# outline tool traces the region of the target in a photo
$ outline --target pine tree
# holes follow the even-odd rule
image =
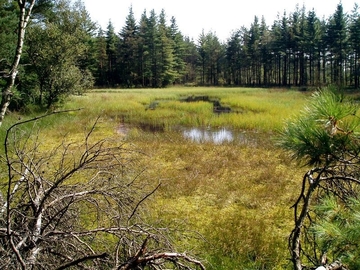
[[[108,58],[107,53],[107,47],[105,33],[100,27],[95,42],[96,51],[95,52],[96,64],[97,68],[94,75],[95,75],[95,83],[96,85],[101,86],[107,85]]]
[[[227,82],[230,86],[231,85],[233,84],[237,86],[241,84],[241,66],[242,62],[240,56],[242,50],[241,45],[242,41],[241,40],[241,36],[240,31],[234,31],[228,41],[226,47],[226,60],[228,71],[228,77]]]
[[[184,84],[189,84],[193,85],[196,84],[197,78],[197,62],[199,58],[197,47],[194,41],[188,37],[184,37],[184,57],[185,65],[184,80]]]
[[[203,31],[201,35],[200,35],[198,43],[199,61],[201,64],[201,84],[203,85],[207,84],[208,85],[218,85],[220,79],[223,80],[221,73],[222,73],[222,64],[223,58],[225,54],[225,50],[215,33],[211,32],[205,34]]]
[[[321,81],[320,82],[321,70],[321,33],[320,22],[315,13],[314,9],[313,9],[307,13],[306,21],[305,38],[305,45],[306,51],[309,56],[309,78],[311,85],[320,85]]]
[[[360,84],[360,17],[357,4],[356,3],[352,12],[350,24],[350,37],[351,55],[353,56],[351,60],[352,62],[350,67],[351,71],[351,81],[352,81],[355,88],[359,88]]]
[[[110,86],[114,86],[118,83],[117,64],[117,50],[119,42],[119,39],[115,33],[115,30],[113,25],[111,21],[110,20],[107,27],[106,36],[106,54],[108,58],[107,67],[107,84]]]
[[[328,49],[330,54],[331,70],[331,76],[332,82],[340,86],[344,86],[345,82],[345,75],[346,59],[348,42],[347,23],[347,18],[343,11],[343,7],[341,3],[338,4],[335,12],[330,19],[328,25],[327,37],[327,41]]]
[[[271,38],[270,34],[271,34],[266,23],[264,16],[262,16],[260,27],[260,53],[263,75],[263,79],[262,84],[266,86],[270,85],[270,76],[271,64],[273,55],[270,52]]]
[[[157,87],[157,79],[159,74],[157,53],[158,45],[157,20],[157,16],[154,10],[151,10],[149,18],[147,14],[145,9],[140,19],[139,34],[139,53],[138,55],[141,66],[141,76],[142,86],[147,87]]]
[[[289,61],[290,57],[291,45],[290,41],[291,39],[290,34],[289,23],[289,19],[286,13],[285,11],[281,20],[280,26],[281,40],[280,38],[281,45],[282,65],[282,82],[281,82],[283,86],[287,86],[289,81]]]
[[[294,159],[307,166],[311,166],[302,179],[300,194],[292,207],[294,211],[294,226],[289,238],[289,249],[294,268],[298,270],[315,268],[321,265],[327,266],[326,254],[328,256],[329,264],[338,260],[338,268],[326,268],[330,269],[355,269],[359,267],[341,268],[344,259],[348,254],[351,262],[358,261],[358,258],[350,258],[354,255],[359,255],[357,246],[352,247],[352,243],[358,243],[358,237],[352,238],[351,234],[333,233],[327,236],[325,232],[320,233],[320,228],[325,226],[335,229],[338,224],[334,219],[326,220],[326,211],[318,211],[327,196],[335,197],[337,202],[350,206],[353,199],[357,200],[360,181],[358,167],[360,163],[358,131],[360,127],[360,120],[356,115],[358,105],[331,87],[314,93],[312,98],[298,116],[289,120],[280,135],[279,145],[289,152]],[[358,223],[357,219],[342,222],[343,229],[349,225]],[[343,243],[338,242],[339,238],[346,239]],[[325,244],[328,240],[332,241],[333,245]],[[336,217],[342,219],[337,213]]]
[[[137,26],[133,11],[131,6],[129,10],[129,13],[126,19],[125,25],[120,32],[120,43],[119,50],[120,48],[119,57],[119,63],[121,74],[121,79],[122,83],[128,87],[134,86],[136,84],[135,80],[137,77],[138,65],[137,56],[139,36],[138,33],[138,26]]]
[[[173,43],[173,62],[174,78],[174,82],[179,84],[184,82],[185,69],[186,65],[185,60],[185,44],[183,35],[181,33],[178,28],[175,17],[171,17],[170,33],[170,37]]]
[[[250,75],[249,79],[250,79],[249,83],[252,85],[260,85],[261,83],[261,77],[260,50],[260,27],[259,23],[258,18],[259,17],[255,16],[254,21],[250,26],[249,35],[248,49],[250,66]]]
[[[298,86],[303,86],[307,85],[307,62],[305,40],[306,23],[305,16],[305,6],[301,10],[297,7],[294,13],[292,13],[291,23],[290,30],[290,41],[289,39],[290,47],[290,55],[291,59],[290,63],[292,66],[292,68],[289,67],[290,78],[291,84]]]
[[[151,73],[150,65],[150,61],[149,44],[147,43],[148,37],[147,39],[148,20],[146,12],[146,10],[145,9],[143,13],[142,13],[139,25],[139,39],[138,54],[137,52],[139,66],[138,67],[138,79],[139,83],[142,87],[149,86],[149,80]]]
[[[283,47],[284,47],[282,39],[281,27],[280,23],[281,23],[280,17],[276,20],[275,20],[271,28],[272,37],[271,46],[271,53],[273,56],[272,67],[271,71],[272,75],[272,80],[273,84],[280,85],[282,84],[282,71],[281,73],[282,65],[282,60],[284,52],[283,51]]]
[[[158,43],[159,41],[157,33],[157,16],[155,12],[155,10],[151,10],[150,15],[147,21],[148,21],[146,36],[146,38],[145,42],[148,44],[150,61],[150,74],[149,79],[151,87],[158,87],[159,70],[158,61],[159,61],[158,56]]]
[[[157,69],[156,87],[162,87],[173,83],[176,75],[173,67],[174,65],[174,43],[170,35],[170,29],[166,23],[166,17],[165,12],[166,11],[162,10],[159,16],[159,21],[157,27],[157,33],[156,54],[158,55]]]

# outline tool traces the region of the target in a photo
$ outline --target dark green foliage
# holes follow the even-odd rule
[[[125,25],[122,29],[120,33],[120,39],[121,39],[119,48],[120,52],[120,57],[119,55],[120,60],[119,62],[121,74],[121,79],[126,86],[129,87],[136,85],[136,80],[138,76],[137,72],[138,70],[138,60],[137,55],[138,49],[137,51],[138,45],[138,27],[131,7],[129,13],[126,19]]]
[[[81,94],[85,89],[89,89],[92,85],[92,74],[86,69],[91,67],[87,52],[91,46],[91,37],[95,28],[88,16],[81,3],[77,2],[72,6],[66,1],[61,1],[56,5],[57,12],[50,17],[44,20],[42,24],[35,24],[31,26],[28,32],[27,43],[27,54],[28,60],[31,64],[26,70],[27,75],[20,91],[26,93],[29,100],[24,102],[34,102],[41,107],[49,108],[62,100],[67,96],[71,94]],[[35,75],[37,85],[30,90],[26,84],[30,75]]]
[[[119,39],[115,33],[115,30],[113,25],[111,21],[109,21],[109,23],[107,27],[106,35],[105,40],[106,38],[106,44],[107,66],[107,85],[110,86],[114,87],[116,85],[117,77],[117,50],[119,42]]]
[[[171,17],[171,23],[169,31],[170,38],[173,44],[173,68],[174,82],[177,83],[182,83],[183,81],[183,76],[186,74],[185,71],[186,64],[185,59],[185,50],[186,50],[184,38],[178,28],[175,17]]]
[[[333,67],[332,69],[331,76],[332,82],[342,87],[345,83],[344,78],[345,80],[344,68],[348,47],[348,29],[347,18],[346,14],[344,14],[342,5],[339,3],[335,12],[329,21],[328,26],[326,40],[327,38],[328,48],[330,55],[329,59]]]
[[[109,51],[108,66],[113,66],[115,54],[117,64],[116,71],[110,76],[115,81],[107,85],[118,85],[128,87],[138,86],[145,87],[162,87],[176,83],[181,83],[187,85],[222,85],[273,86],[295,86],[305,90],[308,86],[312,87],[333,84],[346,87],[353,86],[358,88],[359,82],[357,28],[358,13],[354,11],[350,20],[344,12],[340,2],[333,16],[326,19],[320,20],[313,9],[307,12],[305,7],[300,8],[296,6],[295,12],[289,13],[285,12],[274,21],[270,27],[265,22],[265,17],[260,20],[256,16],[249,28],[243,26],[235,30],[226,42],[220,41],[214,32],[201,33],[197,41],[184,37],[178,29],[175,18],[171,18],[169,26],[163,9],[159,15],[152,9],[148,15],[146,9],[137,24],[131,7],[129,14],[125,20],[125,25],[119,34],[120,43],[116,54]],[[104,81],[98,77],[97,82]]]
[[[100,28],[96,37],[94,47],[94,57],[96,60],[94,75],[96,80],[94,84],[103,86],[107,85],[107,61],[106,44],[106,40],[104,31]]]
[[[315,208],[315,212],[317,216],[318,223],[314,224],[311,229],[318,239],[319,250],[326,250],[328,259],[333,261],[335,260],[339,260],[348,266],[349,269],[359,269],[360,265],[360,256],[358,246],[360,238],[360,230],[359,226],[360,222],[360,204],[359,199],[351,198],[345,203],[338,200],[334,197],[323,197],[321,201]]]
[[[355,137],[354,133],[359,126],[358,118],[355,116],[357,108],[356,105],[348,101],[341,95],[335,93],[329,90],[324,90],[315,93],[312,99],[307,106],[296,119],[288,122],[281,134],[280,144],[284,149],[289,150],[294,158],[308,165],[321,165],[328,164],[340,158],[344,151],[352,152],[357,148],[351,143]]]
[[[226,49],[226,58],[228,70],[228,76],[227,83],[229,84],[240,85],[241,83],[241,76],[240,72],[242,63],[241,58],[241,35],[240,31],[237,31],[233,33],[231,37],[228,41]]]
[[[175,74],[174,65],[175,65],[174,58],[174,42],[170,34],[170,29],[166,23],[166,15],[164,10],[162,10],[159,17],[158,32],[158,39],[157,52],[158,56],[155,58],[159,59],[158,67],[159,71],[156,86],[159,87],[170,85],[174,82],[175,78]]]
[[[358,243],[358,235],[353,233],[359,229],[354,227],[358,222],[356,206],[358,198],[360,183],[359,177],[360,151],[359,131],[360,123],[357,104],[349,100],[345,96],[334,89],[329,88],[315,93],[305,109],[296,118],[289,120],[280,134],[279,145],[289,152],[293,158],[307,165],[314,166],[304,174],[300,195],[293,206],[294,210],[295,224],[289,238],[289,248],[294,269],[299,270],[304,269],[304,265],[308,264],[313,266],[326,265],[336,261],[338,265],[347,263],[347,269],[357,269],[358,253],[354,243]],[[334,201],[327,201],[330,196]]]
[[[6,71],[7,73],[14,55],[16,46],[16,42],[17,34],[16,36],[17,22],[17,9],[13,1],[0,0],[0,38],[1,42],[0,51],[0,87],[5,86],[5,81],[2,80],[2,76]]]
[[[114,84],[126,87],[132,87],[136,86],[147,87],[165,87],[181,80],[184,75],[185,65],[185,49],[183,38],[177,27],[174,17],[171,21],[171,26],[168,26],[165,12],[163,9],[159,16],[151,9],[149,17],[145,9],[138,24],[137,24],[131,7],[125,22],[125,26],[120,31],[118,38],[119,45],[116,49],[116,53],[107,52],[107,56],[110,53],[116,57],[117,69],[115,73],[112,77],[115,80]]]
[[[199,59],[200,81],[200,85],[219,85],[223,84],[222,71],[222,65],[224,58],[225,52],[225,48],[220,42],[218,38],[215,33],[210,32],[206,34],[203,32],[199,37],[198,43]]]
[[[350,21],[350,35],[349,40],[351,45],[352,57],[350,58],[352,71],[350,81],[351,85],[353,83],[355,88],[359,88],[360,84],[360,70],[359,66],[360,58],[360,16],[358,11],[358,7],[359,6],[355,5]]]

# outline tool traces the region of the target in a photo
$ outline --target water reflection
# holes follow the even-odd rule
[[[248,131],[243,131],[233,130],[225,128],[217,129],[219,130],[197,128],[196,126],[192,128],[185,128],[181,129],[183,137],[197,143],[205,143],[207,142],[216,144],[229,143],[244,144],[249,145],[256,147],[260,142],[263,146],[265,142],[270,142],[269,138],[269,134],[264,133],[264,134],[256,132]]]
[[[252,131],[246,131],[232,130],[227,128],[215,129],[208,129],[196,127],[189,128],[183,127],[177,127],[172,131],[180,132],[184,138],[196,143],[212,143],[216,144],[229,143],[244,144],[254,146],[256,147],[260,142],[262,146],[265,142],[270,142],[269,138],[269,134],[264,133],[260,133]],[[126,137],[129,132],[133,127],[130,125],[124,124],[120,124],[117,128],[117,132],[125,136]],[[154,133],[158,132],[164,132],[164,129],[146,128],[142,125],[139,127],[142,131]]]
[[[198,143],[211,142],[216,144],[220,144],[226,142],[231,142],[235,139],[234,138],[233,132],[227,129],[223,128],[219,130],[211,130],[196,128],[190,128],[192,129],[183,130],[183,136],[186,138]]]

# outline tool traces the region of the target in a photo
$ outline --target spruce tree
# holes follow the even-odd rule
[[[156,54],[158,55],[157,69],[156,87],[162,87],[173,83],[176,75],[173,67],[174,65],[174,56],[173,58],[174,50],[174,43],[170,35],[170,29],[166,23],[166,17],[165,12],[166,11],[162,10],[159,16],[159,21],[157,27],[157,31]]]
[[[119,57],[119,64],[122,84],[128,87],[132,87],[136,84],[135,79],[137,78],[138,64],[137,58],[138,38],[138,26],[137,26],[133,11],[131,6],[129,10],[129,14],[126,18],[125,25],[120,32],[119,37],[120,35],[120,43],[119,50],[120,48]]]
[[[185,69],[186,65],[185,60],[185,45],[184,38],[181,32],[179,31],[177,23],[175,17],[171,17],[170,23],[170,37],[172,41],[173,45],[173,62],[174,78],[174,82],[179,84],[184,82]]]

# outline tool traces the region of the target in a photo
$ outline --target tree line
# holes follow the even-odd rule
[[[260,20],[256,15],[253,22],[248,28],[244,26],[233,32],[226,42],[221,42],[214,32],[201,33],[196,41],[183,36],[179,29],[173,16],[170,21],[170,25],[166,25],[166,15],[163,9],[158,17],[153,9],[148,17],[145,10],[137,24],[131,7],[124,26],[117,35],[110,20],[106,32],[100,32],[97,38],[102,47],[102,64],[96,81],[98,86],[153,87],[162,87],[170,84],[250,86],[295,86],[304,87],[334,84],[344,87],[359,87],[359,63],[360,17],[356,3],[351,14],[346,14],[340,2],[333,15],[326,19],[319,19],[314,10],[306,11],[305,7],[296,7],[295,11],[278,17],[271,25],[267,25],[264,16]]]
[[[254,86],[309,87],[333,84],[343,87],[359,88],[360,80],[359,63],[360,59],[360,18],[357,4],[350,14],[346,14],[341,3],[337,4],[334,14],[321,20],[314,11],[296,7],[294,12],[280,14],[271,25],[267,24],[263,16],[260,20],[256,15],[250,27],[243,26],[233,32],[226,41],[220,41],[215,32],[200,33],[197,40],[184,36],[179,29],[175,16],[168,20],[164,9],[158,14],[152,9],[149,13],[145,10],[137,22],[131,6],[123,26],[117,34],[111,20],[105,30],[92,21],[82,1],[56,0],[58,1],[40,0],[35,2],[34,9],[25,35],[20,68],[12,92],[10,106],[17,109],[35,106],[50,108],[70,94],[80,94],[94,85],[98,87],[165,87],[170,85],[239,86]],[[19,8],[15,1],[0,0],[0,37],[2,44],[0,51],[0,84],[3,89],[9,77],[16,47]]]

